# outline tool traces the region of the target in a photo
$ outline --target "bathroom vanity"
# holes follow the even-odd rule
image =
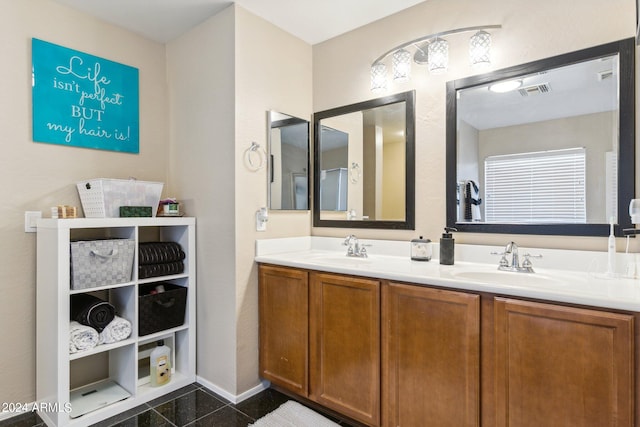
[[[367,258],[347,258],[337,239],[312,237],[258,241],[256,261],[260,264],[260,369],[262,377],[281,388],[368,425],[501,426],[576,425],[587,426],[632,426],[638,414],[634,402],[638,377],[634,367],[640,351],[634,325],[640,311],[640,281],[629,279],[603,279],[595,272],[585,272],[584,265],[600,263],[600,252],[573,253],[561,263],[575,270],[554,269],[558,254],[547,250],[532,274],[496,272],[497,258],[492,263],[469,263],[465,258],[478,259],[493,248],[459,245],[454,266],[409,260],[409,243],[374,241]]]

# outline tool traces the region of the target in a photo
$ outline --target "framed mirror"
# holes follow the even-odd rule
[[[635,193],[635,136],[634,39],[627,39],[447,83],[447,170],[446,175],[447,225],[460,231],[497,233],[602,236],[609,235],[609,221],[613,217],[616,235],[622,236],[622,229],[631,227],[628,206]]]
[[[274,111],[268,111],[268,151],[269,155],[268,168],[268,204],[270,210],[309,210],[309,121]]]
[[[410,91],[319,112],[314,114],[314,189],[313,222],[315,227],[368,228],[393,229],[414,229],[415,182],[415,91]]]

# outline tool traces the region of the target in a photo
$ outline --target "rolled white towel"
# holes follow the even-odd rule
[[[83,325],[75,321],[71,321],[69,328],[69,352],[74,353],[91,349],[97,346],[99,342],[99,335],[97,331],[91,327]]]
[[[114,318],[105,328],[99,335],[99,344],[106,344],[118,342],[128,338],[131,334],[131,324],[128,320],[118,316],[115,316]]]

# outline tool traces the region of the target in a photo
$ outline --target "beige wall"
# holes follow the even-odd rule
[[[450,37],[450,64],[448,73],[430,76],[424,67],[413,66],[411,82],[390,85],[386,93],[378,95],[370,93],[370,66],[372,61],[386,51],[404,42],[426,35],[456,28],[480,25],[500,24],[503,28],[493,31],[493,62],[490,71],[633,36],[635,32],[635,2],[631,0],[596,0],[545,2],[490,0],[480,2],[461,0],[429,0],[399,13],[346,34],[313,46],[314,61],[313,110],[319,111],[394,93],[416,89],[416,231],[313,228],[312,235],[341,236],[354,232],[360,237],[371,238],[408,240],[420,234],[433,239],[439,237],[445,224],[445,82],[476,74],[469,66],[467,57],[469,33]],[[546,236],[516,236],[464,233],[456,233],[458,243],[503,244],[514,238],[522,246],[605,250],[607,239],[586,237],[566,238],[553,238]],[[623,245],[623,240],[618,238],[619,250]]]
[[[267,136],[267,110],[273,110],[301,118],[311,117],[311,47],[238,6],[231,6],[167,46],[168,72],[171,83],[172,145],[172,166],[170,179],[176,186],[176,193],[190,200],[190,214],[197,216],[198,271],[198,376],[232,395],[238,395],[259,384],[258,367],[257,269],[253,261],[255,238],[310,235],[310,212],[286,212],[270,211],[266,232],[255,232],[255,212],[267,203],[267,168],[252,172],[246,163],[245,152],[254,141],[266,148]]]
[[[479,131],[463,120],[458,120],[458,132],[457,137],[459,145],[457,155],[457,182],[470,179],[478,182],[480,177],[479,162],[480,158],[478,154],[479,148]]]
[[[405,183],[405,179],[402,179],[405,171],[405,160],[406,156],[405,143],[404,142],[388,142],[384,143],[383,166],[383,183],[382,218],[386,220],[404,220],[405,216],[405,196],[406,192]]]
[[[245,151],[254,140],[266,148],[267,131],[266,110],[276,110],[295,117],[310,118],[312,99],[312,53],[311,46],[241,8],[236,6],[236,122],[235,127],[236,149],[236,165],[241,165]],[[310,234],[310,212],[286,212],[270,211],[266,232],[255,232],[255,212],[259,207],[267,205],[267,180],[266,169],[254,173],[243,166],[237,166],[235,175],[236,197],[236,260],[237,360],[237,393],[243,392],[258,382],[258,321],[257,298],[257,267],[253,261],[255,239],[306,235]]]
[[[28,402],[35,400],[35,234],[24,233],[24,210],[40,210],[47,213],[50,206],[61,204],[80,206],[74,182],[96,177],[125,178],[132,176],[145,180],[165,181],[168,161],[167,89],[164,46],[147,40],[47,0],[12,0],[3,2],[0,17],[0,55],[2,59],[0,70],[0,122],[2,149],[0,160],[0,196],[4,206],[0,221],[0,309],[1,339],[5,349],[0,356],[0,402]],[[140,79],[140,154],[127,154],[31,142],[31,41],[33,37],[139,68]]]
[[[189,215],[196,216],[197,272],[197,372],[230,392],[236,388],[236,363],[234,349],[236,340],[235,285],[236,276],[234,270],[236,245],[235,230],[235,194],[234,177],[236,165],[234,148],[236,107],[234,88],[235,83],[234,70],[235,43],[234,36],[235,18],[233,8],[227,8],[185,35],[167,45],[167,73],[170,81],[171,143],[171,166],[169,179],[180,199],[185,201],[185,208]]]

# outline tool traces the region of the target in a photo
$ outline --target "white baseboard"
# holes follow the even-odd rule
[[[270,387],[270,382],[268,381],[262,381],[261,383],[254,387],[242,393],[237,396],[237,401],[234,403],[238,403],[243,401],[265,390]]]
[[[263,381],[256,386],[238,395],[233,394],[211,382],[199,376],[196,377],[197,382],[224,398],[235,404],[243,401],[257,394],[266,389],[270,386],[270,381]]]

